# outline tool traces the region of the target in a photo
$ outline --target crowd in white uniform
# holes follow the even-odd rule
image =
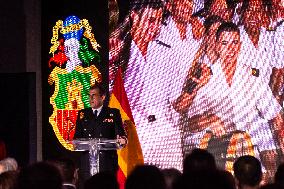
[[[142,55],[134,40],[131,43],[130,56],[128,64],[128,68],[125,73],[124,83],[134,118],[146,163],[154,163],[161,167],[175,167],[181,170],[182,148],[181,142],[184,133],[180,130],[179,123],[180,115],[175,111],[171,105],[174,100],[180,95],[189,69],[202,40],[195,39],[192,33],[192,25],[187,23],[186,32],[186,39],[181,39],[179,30],[172,16],[169,16],[162,25],[159,33],[156,38],[149,42],[147,50],[146,57]],[[238,60],[237,68],[233,79],[232,86],[229,87],[221,69],[219,60],[211,68],[213,74],[207,84],[199,90],[192,104],[188,110],[188,116],[190,117],[208,110],[212,111],[221,118],[224,123],[228,125],[234,123],[236,127],[233,129],[247,131],[252,138],[252,142],[257,146],[260,151],[276,148],[268,121],[272,119],[282,108],[273,96],[269,86],[270,75],[273,67],[280,68],[284,68],[283,37],[284,33],[283,24],[275,30],[277,31],[268,31],[264,28],[261,28],[258,49],[253,45],[243,27],[240,27],[242,45]],[[197,147],[202,136],[209,128],[196,134],[185,134],[191,138],[187,138],[184,142],[190,142],[194,141]],[[251,74],[251,68],[255,68],[259,69],[259,76],[257,77]],[[202,5],[203,0],[195,0],[195,5]],[[194,11],[200,8],[195,6]],[[152,120],[148,119],[152,116]]]

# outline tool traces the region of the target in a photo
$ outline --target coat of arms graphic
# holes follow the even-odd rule
[[[64,21],[58,20],[53,28],[53,36],[51,40],[52,45],[49,52],[52,56],[49,60],[49,67],[51,72],[48,79],[48,83],[54,87],[54,92],[50,98],[50,102],[54,111],[49,118],[49,121],[52,126],[57,138],[65,148],[71,150],[73,149],[73,145],[69,144],[68,141],[72,140],[75,132],[76,122],[78,111],[82,109],[90,106],[89,101],[89,89],[91,85],[95,84],[95,82],[101,82],[101,74],[94,64],[96,62],[101,62],[101,59],[98,48],[101,46],[96,41],[89,24],[88,20],[84,19],[80,20],[77,16],[69,16]]]

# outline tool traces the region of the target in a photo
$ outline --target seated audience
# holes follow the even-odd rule
[[[17,180],[18,172],[19,171],[7,171],[1,174],[0,175],[0,189],[15,189]]]
[[[116,179],[116,177],[113,173],[109,172],[100,172],[87,179],[84,185],[84,189],[117,189],[119,188],[118,183]]]
[[[163,169],[162,172],[164,176],[166,185],[166,189],[172,189],[173,187],[173,183],[183,174],[180,171],[174,168],[171,168],[167,169]]]
[[[194,171],[183,174],[181,177],[180,176],[177,180],[173,185],[173,189],[235,189],[235,183],[233,177],[229,172],[222,170],[213,169],[209,169],[207,170]]]
[[[58,158],[58,159],[50,161],[50,163],[56,166],[59,170],[63,180],[63,189],[75,189],[77,188],[78,180],[78,169],[73,160],[68,158]]]
[[[161,171],[156,166],[152,165],[140,165],[136,167],[135,167],[128,177],[125,184],[125,189],[165,189],[166,187],[165,180]]]
[[[248,188],[253,189],[259,188],[262,177],[262,170],[260,161],[256,158],[254,157],[249,155],[245,155],[240,157],[234,162],[233,167],[235,178],[238,189],[244,189]]]
[[[268,183],[270,184],[266,184],[259,187],[261,188],[258,189],[282,189],[284,188],[279,185],[275,183]]]
[[[214,156],[206,150],[196,148],[198,149],[193,149],[191,153],[186,156],[183,163],[183,173],[206,170],[215,170],[216,168],[216,164]]]
[[[18,177],[18,185],[17,189],[62,189],[62,179],[59,170],[53,165],[49,163],[45,162],[37,162],[21,169],[19,174]]]

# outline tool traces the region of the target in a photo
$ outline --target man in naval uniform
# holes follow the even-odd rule
[[[74,139],[85,138],[93,138],[112,139],[116,139],[119,144],[123,146],[127,144],[127,139],[125,131],[123,127],[122,122],[121,116],[119,110],[114,108],[110,108],[104,105],[104,101],[106,98],[106,92],[102,85],[97,83],[90,87],[90,103],[91,107],[84,109],[79,111],[76,123],[76,128],[75,132]],[[110,172],[115,174],[118,169],[118,158],[116,150],[106,150],[99,152],[99,156],[100,162],[99,167],[99,171],[104,171]]]

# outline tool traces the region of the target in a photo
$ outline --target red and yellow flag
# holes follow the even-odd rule
[[[118,175],[118,180],[120,185],[120,189],[123,189],[126,178],[136,165],[140,165],[144,163],[143,155],[136,129],[133,117],[131,111],[126,92],[123,83],[121,69],[119,68],[115,79],[112,93],[110,97],[109,107],[116,108],[120,110],[121,115],[125,130],[126,130],[128,138],[128,143],[124,149],[118,150],[118,162],[119,166]]]

